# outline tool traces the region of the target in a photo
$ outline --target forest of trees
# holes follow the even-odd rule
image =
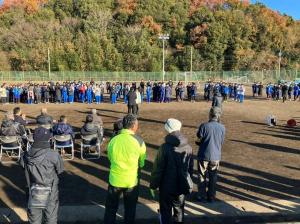
[[[198,71],[203,70],[272,70],[278,68],[278,53],[282,49],[282,60],[281,64],[283,69],[300,69],[300,23],[289,16],[273,11],[260,3],[252,4],[245,0],[55,0],[54,0],[4,0],[4,4],[0,8],[0,71],[8,70],[25,71],[47,70],[47,52],[49,47],[51,56],[51,68],[55,71],[160,71],[162,67],[162,41],[158,39],[159,34],[170,34],[166,47],[166,71],[178,71],[189,70],[190,64],[190,51],[193,46],[193,68]]]

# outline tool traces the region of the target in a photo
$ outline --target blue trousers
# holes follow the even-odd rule
[[[96,104],[99,104],[101,101],[101,97],[97,95],[95,96],[96,102]]]
[[[92,95],[87,95],[87,99],[89,105],[90,104],[92,103]]]
[[[161,94],[160,97],[160,102],[164,102],[165,98],[165,94]]]
[[[63,94],[63,102],[66,103],[68,102],[68,98],[67,94]]]
[[[85,94],[84,93],[80,93],[80,99],[82,102],[83,104],[85,101]]]
[[[243,103],[244,99],[244,95],[240,94],[239,97],[240,103]]]
[[[112,104],[116,104],[117,98],[116,94],[112,94]]]
[[[74,102],[74,95],[70,95],[69,98],[69,102],[72,103]]]
[[[151,94],[147,94],[147,103],[150,103],[151,101]]]

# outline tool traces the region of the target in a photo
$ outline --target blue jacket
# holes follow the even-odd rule
[[[198,153],[198,159],[200,160],[213,161],[220,161],[221,159],[221,152],[225,137],[225,126],[215,121],[211,121],[201,125],[197,133],[197,137],[202,140],[200,142],[200,147]]]
[[[75,136],[75,135],[71,126],[67,124],[65,124],[61,122],[57,123],[53,128],[53,135],[71,135],[73,139]],[[66,145],[70,143],[71,142],[67,142],[64,144],[59,144],[62,145]]]

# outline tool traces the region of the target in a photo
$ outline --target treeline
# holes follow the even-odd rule
[[[283,69],[300,69],[300,22],[274,11],[259,3],[252,5],[248,1],[232,0],[97,0],[4,0],[4,4],[0,9],[0,70],[48,70],[47,55],[48,48],[50,49],[51,67],[54,71],[70,70],[85,71],[160,71],[162,67],[162,41],[158,39],[159,34],[166,33],[171,35],[166,45],[166,71],[189,70],[191,46],[193,50],[193,70],[251,70],[278,69],[279,51],[283,51],[281,65]]]

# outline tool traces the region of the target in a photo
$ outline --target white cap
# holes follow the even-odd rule
[[[178,120],[173,118],[171,118],[167,120],[165,124],[165,128],[168,133],[171,133],[176,131],[180,131],[181,127],[182,127],[182,123]]]

